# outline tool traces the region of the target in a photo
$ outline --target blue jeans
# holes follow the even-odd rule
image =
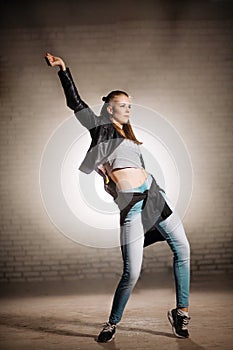
[[[109,318],[109,322],[116,324],[120,322],[124,309],[132,291],[140,275],[143,257],[144,233],[141,218],[142,207],[143,201],[140,201],[131,208],[121,229],[120,235],[122,256],[124,265],[123,266],[123,272],[115,293],[113,301],[111,313]],[[173,264],[174,278],[175,276],[176,295],[177,307],[180,308],[188,307],[189,303],[190,268],[190,250],[189,245],[182,223],[169,200],[164,192],[160,191],[169,206],[173,212],[168,218],[156,224],[157,228],[165,238],[171,249],[174,255]],[[145,182],[140,186],[136,188],[124,191],[122,192],[143,192],[150,187],[152,180],[151,174],[149,175]],[[174,225],[174,220],[175,219],[176,225]]]

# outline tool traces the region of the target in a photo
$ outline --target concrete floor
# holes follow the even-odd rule
[[[167,310],[174,306],[174,292],[172,279],[164,279],[159,276],[152,276],[148,278],[142,277],[136,287],[126,308],[123,319],[117,329],[116,337],[112,342],[104,344],[97,343],[95,339],[103,324],[107,319],[108,314],[116,281],[101,281],[95,284],[90,282],[85,285],[77,282],[64,283],[28,284],[1,286],[0,333],[0,349],[19,350],[48,350],[52,349],[61,350],[99,350],[103,349],[128,350],[154,349],[165,350],[212,350],[216,349],[233,350],[232,320],[232,280],[230,276],[225,280],[218,276],[193,282],[191,290],[191,303],[190,314],[192,318],[189,329],[191,335],[190,339],[178,339],[173,336],[170,325],[166,317]]]

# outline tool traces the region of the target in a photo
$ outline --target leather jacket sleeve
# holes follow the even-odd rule
[[[98,119],[99,119],[91,109],[81,98],[76,87],[74,82],[70,71],[68,67],[67,67],[65,71],[61,70],[58,71],[58,75],[59,77],[65,94],[67,106],[74,111],[76,117],[83,126],[90,130],[95,127],[98,123]]]

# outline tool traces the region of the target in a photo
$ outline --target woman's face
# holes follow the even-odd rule
[[[123,127],[123,124],[127,124],[129,120],[131,107],[131,102],[130,98],[123,94],[121,95],[116,96],[110,101],[110,105],[107,108],[108,111],[110,115],[111,121],[117,124],[119,125],[117,126]]]

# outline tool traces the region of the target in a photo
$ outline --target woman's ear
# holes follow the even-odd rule
[[[111,105],[108,105],[107,108],[108,113],[112,115],[113,113],[113,109]]]

